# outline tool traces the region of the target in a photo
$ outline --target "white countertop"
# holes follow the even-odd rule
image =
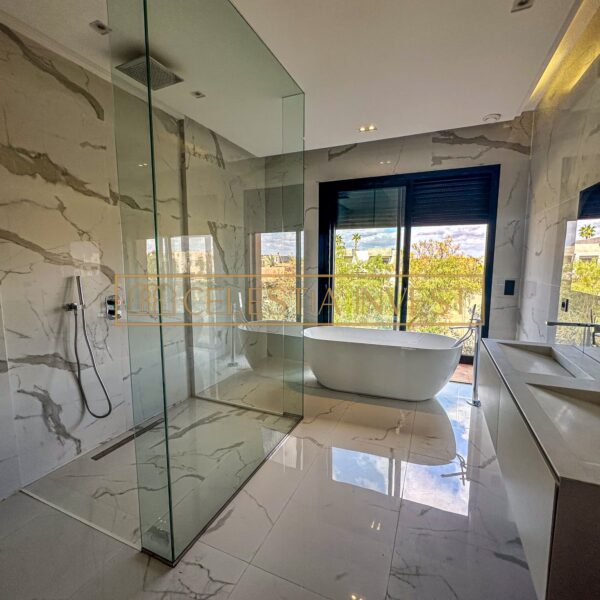
[[[600,394],[600,370],[600,363],[574,346],[540,344],[487,339],[483,342],[523,417],[559,482],[565,478],[600,485]]]

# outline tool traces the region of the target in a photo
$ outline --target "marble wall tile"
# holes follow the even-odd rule
[[[154,164],[151,158],[147,101],[131,95],[0,24],[0,84],[6,92],[0,100],[0,278],[3,321],[0,358],[1,498],[163,410],[163,371],[168,405],[176,404],[232,375],[229,361],[235,329],[215,323],[209,328],[170,326],[189,317],[178,305],[160,334],[159,327],[117,327],[103,317],[105,296],[113,293],[116,275],[120,293],[131,300],[132,283],[121,275],[143,275],[154,268],[155,207],[158,219],[158,261],[161,274],[176,275],[198,268],[185,255],[186,247],[203,243],[210,254],[210,272],[228,276],[218,282],[247,297],[248,279],[232,277],[251,269],[249,233],[266,230],[265,186],[284,187],[290,170],[301,165],[301,154],[291,154],[267,174],[267,158],[253,156],[221,136],[187,118],[181,120],[155,108],[153,112]],[[82,275],[86,299],[88,328],[99,369],[115,407],[109,419],[95,420],[83,410],[74,375],[73,316],[63,310],[64,304],[75,299],[74,275]],[[94,409],[104,411],[105,400],[81,343],[84,386]],[[156,208],[150,170],[154,166]],[[257,194],[258,202],[249,202],[249,194]],[[148,324],[157,325],[156,318],[147,316]]]
[[[200,292],[194,295],[194,311],[206,311],[207,287],[230,288],[232,302],[238,303],[238,294],[242,295],[242,304],[246,303],[249,279],[242,276],[251,270],[249,257],[250,245],[248,236],[253,224],[265,219],[264,199],[261,195],[265,187],[265,159],[255,157],[206,127],[186,118],[184,124],[185,149],[186,200],[188,215],[188,233],[190,246],[203,243],[208,253],[208,267],[192,267],[192,273],[201,276],[192,278],[192,285]],[[227,325],[219,326],[219,322],[231,322],[231,315],[215,316],[208,319],[215,324],[208,327],[196,325],[193,329],[193,349],[195,358],[194,381],[196,393],[200,394],[231,375],[230,361],[232,336],[236,336],[236,344],[240,347],[241,341],[235,329]],[[207,314],[193,315],[193,321],[206,321]],[[215,273],[219,279],[204,278],[210,273]],[[240,320],[239,313],[234,319]]]
[[[116,151],[119,165],[118,178],[125,275],[123,285],[129,298],[132,311],[136,309],[136,288],[141,280],[134,277],[157,269],[167,277],[161,281],[180,286],[181,280],[168,278],[181,272],[185,265],[181,258],[181,241],[185,226],[182,192],[181,157],[181,121],[159,109],[153,109],[154,179],[156,186],[156,233],[151,172],[150,140],[147,102],[115,88]],[[190,396],[186,335],[185,328],[181,324],[186,316],[180,308],[169,303],[164,308],[164,320],[170,323],[160,332],[157,320],[149,316],[131,315],[131,321],[147,321],[148,327],[132,327],[127,329],[130,346],[131,384],[134,398],[133,417],[136,424],[160,414],[164,409],[162,387],[163,381],[162,368],[164,359],[164,380],[167,404],[172,405],[183,401]],[[158,242],[158,253],[155,253],[155,232]]]
[[[20,486],[20,475],[17,442],[14,427],[14,414],[8,372],[8,365],[5,338],[5,332],[2,314],[2,288],[0,284],[0,498],[7,496]]]
[[[519,338],[531,341],[553,341],[557,330],[544,326],[547,320],[556,318],[559,310],[561,278],[568,224],[577,219],[580,191],[600,181],[600,78],[599,74],[600,60],[597,53],[600,16],[598,12],[559,70],[535,112],[532,145],[529,201],[524,249],[523,285],[521,297],[521,312],[519,326]],[[572,79],[578,69],[582,74],[576,82]]]
[[[517,335],[518,301],[516,296],[509,299],[503,295],[504,279],[514,279],[520,284],[525,215],[527,202],[532,119],[531,113],[525,113],[514,121],[467,128],[310,151],[305,154],[305,273],[316,274],[318,270],[318,191],[320,182],[485,165],[501,164],[495,253],[494,284],[491,303],[490,336],[511,339]],[[316,320],[314,301],[316,280],[309,280],[305,313],[308,320]]]
[[[131,409],[128,391],[123,382],[127,342],[126,332],[112,326],[102,315],[104,297],[112,293],[115,273],[123,271],[119,208],[113,189],[116,176],[113,147],[112,92],[109,84],[0,24],[0,84],[4,90],[0,104],[0,176],[3,182],[0,203],[0,268],[5,356],[1,405],[3,427],[12,422],[18,457],[18,468],[8,441],[3,441],[0,462],[11,473],[3,473],[1,497],[126,429]],[[99,421],[84,413],[74,377],[73,316],[61,308],[74,299],[73,276],[81,274],[86,298],[88,329],[98,365],[114,404],[114,412],[108,419]],[[105,401],[81,344],[84,383],[91,403],[97,411],[105,411]],[[15,417],[4,419],[11,396]]]

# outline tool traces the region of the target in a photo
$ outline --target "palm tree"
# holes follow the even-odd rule
[[[352,239],[354,243],[354,253],[356,254],[358,248],[358,244],[361,238],[361,236],[359,233],[355,233],[352,235]]]
[[[591,224],[587,224],[587,225],[582,226],[579,231],[581,238],[585,239],[589,239],[594,237],[596,233],[596,231],[595,226]]]

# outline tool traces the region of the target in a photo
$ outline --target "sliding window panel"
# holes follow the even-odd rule
[[[363,326],[382,328],[394,328],[399,320],[404,238],[403,216],[405,191],[403,187],[338,191],[337,196],[334,236],[333,286],[325,301],[333,306],[333,320],[336,325]]]

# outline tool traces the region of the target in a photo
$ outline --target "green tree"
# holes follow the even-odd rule
[[[582,238],[585,239],[590,239],[594,237],[596,233],[596,231],[595,226],[591,224],[587,224],[580,227],[579,233]]]
[[[358,260],[356,256],[354,260],[348,260],[344,241],[340,235],[336,235],[335,258],[335,280],[333,292],[327,297],[326,302],[334,305],[334,318],[337,323],[353,324],[370,323],[379,323],[383,325],[391,321],[394,310],[395,265],[385,263],[382,256],[371,256],[366,260]],[[355,247],[360,239],[360,233],[352,236]]]
[[[357,232],[352,235],[352,239],[354,244],[354,254],[356,255],[358,248],[358,243],[359,243],[361,239],[361,235]]]
[[[449,236],[441,240],[430,239],[420,241],[414,244],[411,250],[408,321],[413,328],[432,332],[447,333],[447,324],[464,321],[468,308],[474,304],[480,305],[483,291],[483,263],[481,259],[463,254],[460,245]]]
[[[481,304],[483,288],[483,263],[480,259],[463,254],[459,244],[450,237],[440,240],[425,240],[413,244],[411,255],[409,310],[408,320],[411,329],[444,333],[448,333],[447,324],[465,321],[465,313],[472,304]],[[349,324],[376,323],[390,327],[394,312],[399,308],[394,306],[395,276],[395,261],[385,262],[381,255],[374,255],[365,260],[348,260],[343,239],[339,234],[336,238],[335,256],[336,260],[334,294],[327,301],[334,304],[334,317],[336,322]]]
[[[596,260],[576,260],[573,264],[573,269],[571,279],[571,289],[574,291],[595,296],[600,296],[600,263]]]

